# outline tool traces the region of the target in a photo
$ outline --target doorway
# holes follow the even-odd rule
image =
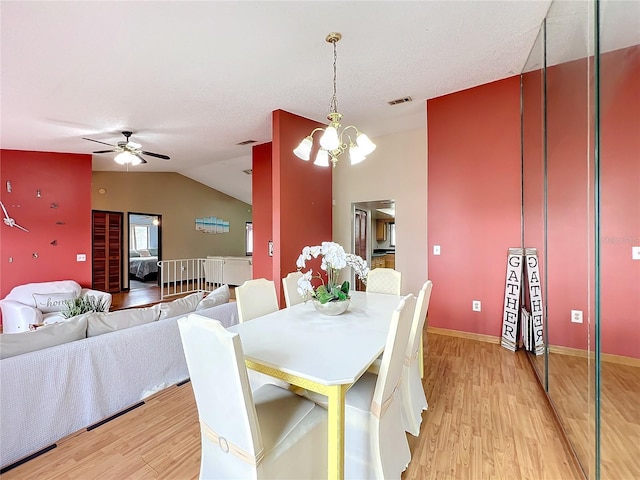
[[[370,269],[383,267],[388,268],[395,268],[395,255],[396,247],[395,228],[396,208],[395,199],[357,202],[352,203],[353,212],[352,217],[353,221],[352,230],[352,244],[353,252],[365,259]],[[359,281],[355,281],[356,290],[364,290],[365,286]]]
[[[156,213],[128,213],[128,270],[129,290],[151,288],[159,285],[160,280],[158,263],[162,260],[162,237],[161,233],[162,223],[162,216]]]

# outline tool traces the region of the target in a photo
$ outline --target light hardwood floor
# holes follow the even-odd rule
[[[412,452],[412,460],[402,479],[447,479],[476,480],[485,479],[578,480],[582,478],[572,461],[561,437],[551,411],[523,352],[512,353],[498,345],[449,336],[430,334],[425,339],[425,384],[430,408],[424,414],[419,438],[408,435]],[[147,399],[145,404],[93,430],[80,432],[58,442],[58,447],[2,475],[2,480],[27,479],[196,479],[199,472],[199,430],[196,407],[190,382],[182,386],[173,386]]]

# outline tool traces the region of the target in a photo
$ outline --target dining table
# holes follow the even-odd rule
[[[295,386],[324,395],[328,398],[327,414],[328,418],[328,479],[344,479],[345,396],[348,390],[379,356],[383,352],[393,312],[398,306],[403,297],[397,295],[351,291],[349,309],[340,315],[328,316],[318,312],[310,301],[279,310],[230,327],[227,330],[239,333],[247,367],[285,381]]]

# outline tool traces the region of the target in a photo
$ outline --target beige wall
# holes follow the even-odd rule
[[[373,138],[378,148],[363,162],[351,167],[347,155],[341,159],[334,171],[333,180],[334,211],[333,220],[333,239],[343,245],[347,251],[353,251],[352,203],[359,202],[393,199],[396,203],[396,269],[403,273],[402,294],[417,293],[427,278],[427,189],[426,128],[410,131]]]
[[[92,177],[92,209],[125,212],[124,220],[126,224],[128,212],[149,213],[162,215],[162,255],[164,260],[203,257],[211,255],[245,256],[245,222],[252,219],[251,206],[245,203],[177,173],[139,172],[114,172],[94,171]],[[210,234],[195,231],[195,218],[214,216],[230,221],[230,232],[222,234]],[[106,193],[101,195],[98,191],[101,187],[106,189]],[[129,244],[126,237],[125,244]]]

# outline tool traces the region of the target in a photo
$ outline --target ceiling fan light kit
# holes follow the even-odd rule
[[[376,146],[367,135],[361,132],[353,125],[347,126],[340,130],[343,115],[337,111],[336,76],[336,69],[337,59],[336,44],[343,36],[337,32],[330,32],[324,40],[333,45],[334,58],[333,67],[333,94],[330,104],[330,112],[327,118],[330,123],[326,128],[316,128],[306,137],[300,143],[292,152],[299,158],[308,162],[313,145],[313,135],[320,131],[324,132],[319,141],[320,145],[314,163],[316,165],[326,167],[330,165],[335,167],[341,154],[348,150],[350,159],[352,165],[362,162],[369,154],[375,150]]]
[[[143,155],[151,156],[165,160],[170,160],[169,156],[162,154],[155,153],[142,150],[141,144],[139,144],[129,140],[129,139],[133,132],[129,131],[123,131],[122,134],[125,137],[126,141],[121,141],[114,145],[105,142],[83,137],[83,139],[113,147],[111,150],[106,150],[94,151],[93,154],[114,153],[118,153],[113,160],[120,165],[132,165],[134,166],[148,162],[141,156]]]

